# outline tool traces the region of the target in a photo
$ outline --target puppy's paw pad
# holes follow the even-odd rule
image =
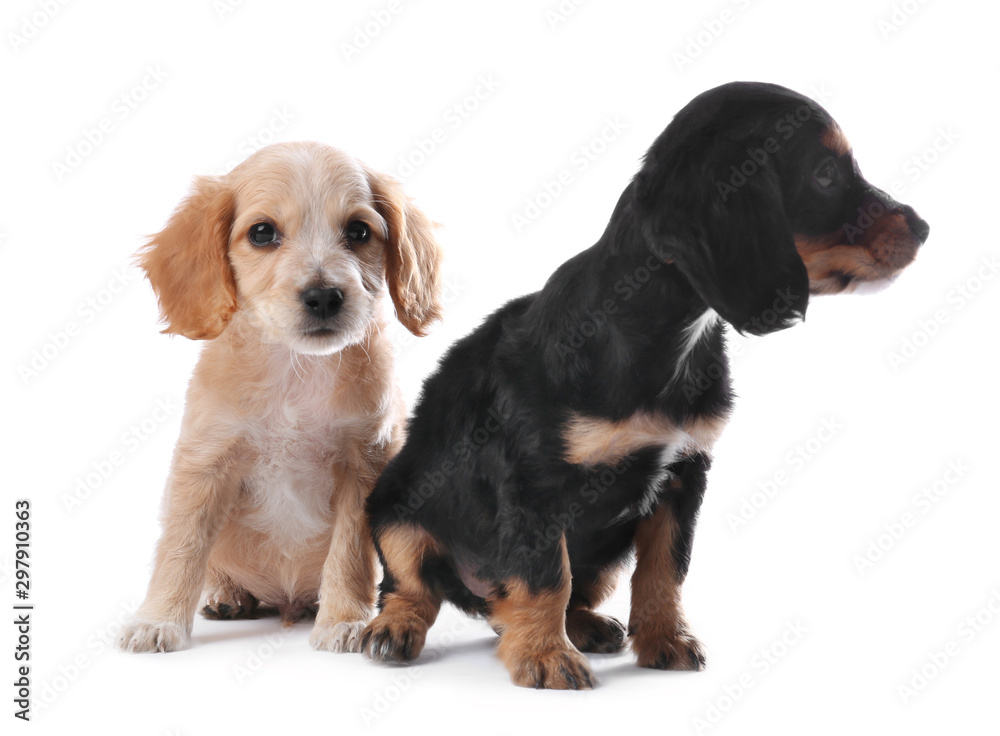
[[[349,622],[321,623],[317,622],[314,626],[310,636],[310,644],[315,650],[339,653],[361,651],[361,636],[368,622],[364,621]]]
[[[416,658],[422,650],[425,642],[427,627],[420,619],[397,616],[388,616],[384,613],[376,617],[364,630],[361,637],[361,650],[365,657],[374,660],[386,662],[409,662]]]
[[[554,650],[513,661],[509,667],[512,681],[519,686],[540,689],[583,690],[593,688],[596,680],[585,657],[579,652],[572,650]]]
[[[624,625],[614,617],[608,616],[591,611],[578,609],[567,613],[566,628],[567,635],[573,645],[582,652],[606,654],[612,654],[621,650],[625,645],[626,631]]]
[[[680,671],[699,671],[704,669],[706,664],[706,658],[703,646],[693,635],[685,632],[666,639],[650,643],[644,642],[640,639],[633,639],[633,648],[637,653],[639,666],[649,668]]]
[[[166,652],[175,651],[185,648],[188,643],[188,634],[184,627],[172,622],[147,622],[135,621],[125,626],[118,640],[118,647],[124,651],[131,653]]]

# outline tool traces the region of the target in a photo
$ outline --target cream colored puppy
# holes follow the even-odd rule
[[[259,604],[277,608],[286,624],[318,609],[310,642],[317,650],[354,651],[375,602],[375,556],[363,504],[380,472],[402,443],[405,412],[394,378],[392,350],[385,329],[394,314],[415,335],[439,316],[439,252],[429,220],[409,202],[393,179],[376,173],[345,153],[317,143],[294,143],[263,148],[224,177],[197,178],[194,191],[139,256],[157,296],[168,332],[207,341],[189,386],[185,412],[164,499],[163,530],[146,599],[119,642],[129,652],[172,651],[186,646],[201,592],[206,591],[202,614],[214,618],[248,617]]]

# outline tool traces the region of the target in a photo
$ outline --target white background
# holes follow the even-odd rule
[[[191,735],[310,727],[332,733],[608,731],[644,727],[655,733],[995,733],[1000,617],[997,518],[997,276],[983,261],[997,258],[997,9],[993,3],[850,0],[823,4],[788,0],[690,3],[636,2],[409,2],[313,3],[248,0],[231,9],[210,0],[159,3],[11,1],[3,9],[0,282],[6,338],[3,357],[2,603],[13,605],[13,500],[32,501],[33,731],[53,735],[87,724],[106,733]],[[537,289],[558,264],[595,241],[647,146],[691,96],[732,79],[774,81],[817,97],[844,127],[866,177],[915,207],[931,226],[931,239],[895,286],[877,296],[817,298],[804,325],[767,338],[732,342],[738,411],[718,447],[684,595],[688,616],[709,654],[704,673],[639,671],[631,654],[591,659],[602,684],[592,693],[537,692],[514,688],[493,652],[491,631],[446,607],[418,664],[396,669],[309,649],[307,622],[282,633],[278,621],[195,622],[191,649],[171,655],[124,656],[106,646],[144,593],[158,530],[157,511],[187,382],[200,345],[159,335],[154,295],[128,263],[145,235],[159,230],[195,174],[222,173],[264,141],[314,139],[341,147],[379,169],[403,175],[408,191],[441,227],[451,291],[445,319],[430,337],[401,343],[398,370],[410,402],[444,350],[507,299]],[[6,625],[0,682],[14,682],[14,627]],[[605,610],[627,619],[626,580]],[[14,688],[4,685],[0,719],[12,721]],[[573,181],[547,200],[545,187],[565,170]],[[445,138],[421,158],[420,148],[438,127]],[[530,200],[545,206],[519,229]],[[883,556],[861,571],[858,563],[874,548]],[[945,492],[932,504],[919,494],[934,487]],[[912,683],[914,668],[930,673],[924,686]],[[908,513],[913,524],[884,537]]]

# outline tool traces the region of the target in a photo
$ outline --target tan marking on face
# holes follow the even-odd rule
[[[655,447],[664,448],[671,445],[682,445],[678,457],[703,452],[709,454],[728,421],[728,416],[712,417],[699,417],[687,420],[680,426],[661,414],[639,412],[623,420],[617,421],[574,414],[563,429],[563,439],[566,447],[565,458],[568,462],[585,466],[614,465],[638,450]]]
[[[913,233],[904,215],[900,213],[886,213],[873,220],[866,229],[851,229],[856,241],[850,242],[847,228],[843,227],[827,235],[815,236],[795,236],[795,245],[809,275],[811,294],[829,294],[853,291],[863,283],[892,279],[913,261],[920,246],[920,241]]]
[[[838,157],[847,155],[851,153],[852,149],[850,144],[841,128],[836,123],[832,123],[823,133],[820,140],[821,144],[827,148]]]

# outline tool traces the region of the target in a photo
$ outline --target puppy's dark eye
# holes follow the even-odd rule
[[[820,188],[825,189],[829,189],[839,182],[840,178],[840,173],[835,161],[831,158],[827,158],[814,170],[813,179]]]
[[[347,240],[351,243],[358,244],[367,242],[371,236],[371,231],[367,224],[361,221],[353,221],[348,224],[345,232]]]
[[[278,240],[278,236],[273,225],[266,222],[262,222],[252,225],[248,233],[248,237],[251,243],[257,246],[264,246],[277,244]]]

